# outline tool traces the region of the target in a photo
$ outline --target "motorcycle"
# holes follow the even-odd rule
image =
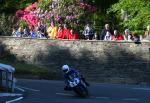
[[[74,78],[74,79],[69,81],[69,85],[72,90],[78,95],[84,98],[87,97],[88,97],[89,93],[88,92],[87,86],[84,82],[83,80],[82,82],[82,80],[78,78]]]

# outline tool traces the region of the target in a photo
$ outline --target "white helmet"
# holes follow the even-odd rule
[[[63,64],[62,69],[64,73],[68,73],[69,71],[70,70],[68,65],[64,65]]]

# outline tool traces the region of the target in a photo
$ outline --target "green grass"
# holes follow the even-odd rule
[[[44,68],[38,67],[34,65],[24,63],[20,62],[15,62],[15,63],[10,61],[2,60],[0,60],[0,63],[2,63],[10,65],[16,68],[15,75],[15,77],[21,78],[34,79],[54,79],[54,76],[53,78],[49,70]]]

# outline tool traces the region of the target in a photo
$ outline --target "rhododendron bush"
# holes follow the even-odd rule
[[[89,19],[88,16],[89,15],[90,15],[96,11],[96,7],[92,5],[90,5],[84,2],[79,1],[81,0],[76,1],[78,0],[39,0],[39,2],[36,2],[29,5],[25,8],[21,9],[16,12],[16,16],[21,20],[26,22],[30,27],[36,26],[39,20],[40,21],[45,21],[49,23],[52,22],[50,21],[57,23],[55,24],[63,23],[67,23],[72,27],[76,28],[80,26],[78,25],[82,25],[81,22],[82,21],[87,22],[85,21]]]
[[[37,3],[34,3],[30,5],[23,9],[21,9],[16,12],[16,16],[20,19],[24,21],[30,26],[32,27],[37,25],[39,19],[38,18],[33,12],[38,8],[37,5]]]

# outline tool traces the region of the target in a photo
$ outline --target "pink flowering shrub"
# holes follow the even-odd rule
[[[38,22],[38,18],[33,14],[32,15],[32,11],[36,10],[37,8],[37,3],[34,3],[30,5],[24,9],[20,10],[19,9],[16,13],[16,16],[20,19],[26,21],[24,22],[28,22],[26,23],[31,27],[36,26]]]
[[[96,11],[96,7],[82,2],[77,4],[79,5],[79,6],[84,9],[90,12],[95,12]]]
[[[31,27],[35,27],[39,21],[39,20],[50,21],[48,22],[53,21],[57,23],[68,23],[75,28],[78,26],[77,20],[87,20],[84,18],[88,18],[88,14],[89,15],[96,11],[96,7],[83,2],[78,2],[75,0],[71,0],[67,2],[67,3],[62,0],[61,0],[58,2],[50,0],[46,1],[44,0],[42,1],[37,3],[37,2],[34,3],[29,5],[25,8],[17,11],[16,14],[16,15],[19,19],[24,21]],[[85,16],[87,17],[84,17]]]

